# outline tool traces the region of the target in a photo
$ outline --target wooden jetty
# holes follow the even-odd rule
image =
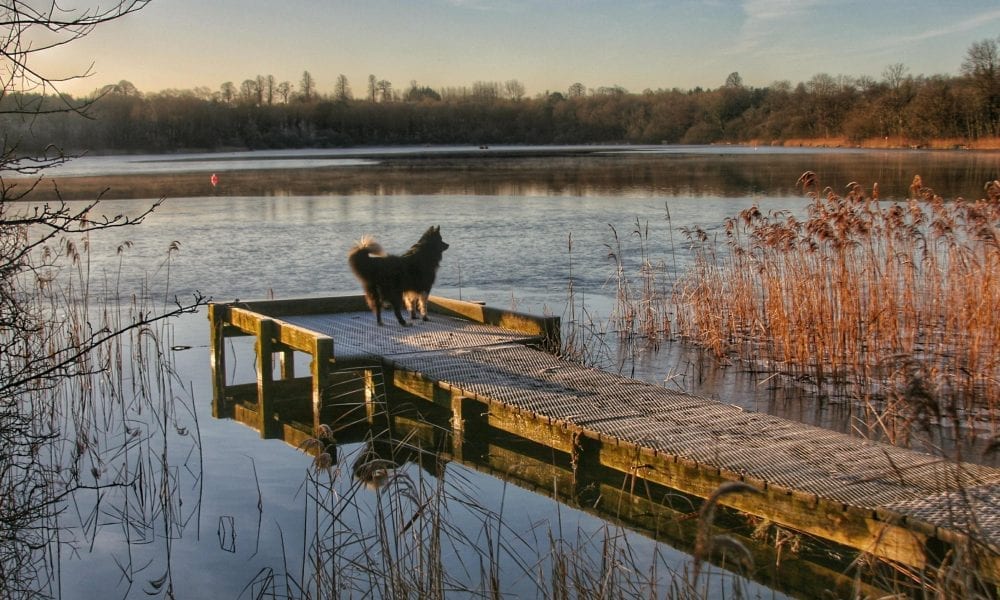
[[[604,468],[705,499],[728,482],[744,482],[758,491],[726,494],[720,503],[786,527],[915,568],[932,568],[948,550],[957,548],[977,558],[979,571],[988,579],[1000,582],[1000,469],[958,462],[818,428],[656,386],[559,358],[559,318],[527,315],[439,297],[430,298],[431,322],[416,322],[413,327],[376,326],[361,296],[210,304],[214,415],[253,423],[264,437],[281,437],[292,443],[309,432],[283,425],[295,414],[311,423],[313,431],[374,415],[376,398],[421,398],[449,411],[456,441],[473,436],[484,427],[496,428],[565,454],[572,467],[572,486],[579,490],[593,483],[591,473]],[[257,382],[230,385],[226,380],[226,339],[237,336],[255,336]],[[363,397],[347,403],[336,394],[337,382],[346,376],[365,380]],[[295,377],[295,352],[311,357],[309,376]]]

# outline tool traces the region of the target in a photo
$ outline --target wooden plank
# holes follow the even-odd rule
[[[394,370],[392,381],[394,387],[431,402],[454,413],[456,405],[460,406],[461,418],[465,421],[476,409],[466,404],[470,400],[474,400],[480,404],[479,419],[485,418],[489,426],[570,454],[574,447],[574,436],[579,434],[579,429],[568,424],[521,411],[515,407],[474,397],[459,389],[432,381],[420,373],[397,367]]]
[[[488,407],[488,424],[492,427],[563,452],[567,454],[572,454],[576,443],[576,438],[580,432],[579,428],[570,424],[531,413],[522,411],[516,408],[496,402],[489,402]]]
[[[235,384],[227,385],[224,391],[224,397],[227,404],[249,401],[256,402],[257,394],[257,381],[251,383]]]
[[[273,395],[282,402],[287,401],[292,402],[309,399],[312,381],[311,377],[299,377],[292,379],[275,380],[271,382]],[[227,405],[242,402],[257,402],[258,386],[256,381],[251,383],[235,384],[226,386],[224,393],[224,398]]]
[[[421,373],[396,367],[393,371],[392,380],[393,387],[433,403],[450,411],[452,407],[452,393],[425,377]]]
[[[274,338],[282,345],[292,349],[308,353],[312,352],[314,348],[314,339],[319,338],[328,338],[332,348],[333,338],[297,325],[292,324],[278,319],[271,320],[275,325]]]
[[[798,494],[782,488],[767,486],[757,494],[740,493],[724,496],[720,503],[749,514],[765,518],[779,524],[885,558],[920,568],[926,566],[925,546],[928,536],[893,524],[880,521],[871,513],[827,501],[810,494]],[[703,498],[710,497],[722,484],[739,479],[737,475],[725,476],[718,468],[661,454],[624,441],[602,440],[600,463],[604,466]]]
[[[502,327],[511,330],[538,336],[540,341],[545,348],[551,351],[558,351],[560,343],[560,318],[552,316],[544,317],[491,307],[481,304],[456,300],[438,296],[430,296],[428,300],[428,310],[438,313],[468,319],[480,323]]]
[[[270,300],[255,300],[240,302],[239,306],[251,311],[273,317],[296,315],[321,314],[331,313],[364,311],[369,309],[363,295]]]
[[[265,318],[263,315],[244,308],[233,306],[228,307],[228,320],[230,325],[243,332],[250,335],[259,335],[261,319]]]

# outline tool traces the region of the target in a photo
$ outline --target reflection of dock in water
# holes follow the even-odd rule
[[[432,298],[432,320],[411,327],[377,326],[360,296],[210,305],[215,417],[232,417],[256,427],[264,437],[278,437],[298,446],[323,424],[336,430],[375,418],[385,398],[389,415],[400,399],[419,397],[446,412],[451,430],[447,451],[453,459],[480,465],[539,486],[551,496],[554,477],[560,499],[581,507],[594,491],[603,499],[621,497],[615,513],[604,514],[633,525],[652,514],[643,494],[623,496],[622,480],[660,485],[703,499],[728,482],[746,482],[760,492],[725,494],[720,503],[771,522],[912,567],[929,569],[953,547],[978,553],[982,573],[996,580],[1000,537],[1000,469],[943,460],[930,455],[873,442],[685,394],[560,359],[544,349],[559,347],[559,319],[519,314],[441,298]],[[256,336],[257,382],[231,385],[225,381],[226,337]],[[501,465],[492,464],[510,450],[493,445],[490,428],[510,433],[543,448],[557,450],[561,461],[531,461],[523,453]],[[295,352],[312,356],[309,377],[295,377]],[[275,377],[275,356],[280,357],[280,377]],[[522,476],[535,470],[544,476]]]

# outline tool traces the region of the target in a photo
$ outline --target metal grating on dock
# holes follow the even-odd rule
[[[283,316],[282,320],[334,338],[336,356],[341,359],[396,355],[437,350],[478,347],[515,342],[523,342],[537,337],[491,325],[487,325],[449,316],[434,314],[429,321],[417,321],[407,327],[400,327],[391,315],[383,315],[387,325],[378,327],[372,313],[346,312],[338,313]]]
[[[514,344],[500,347],[450,350],[389,357],[397,368],[409,369],[480,401],[504,403],[535,414],[569,422],[595,434],[658,450],[662,453],[696,461],[779,486],[865,509],[888,509],[938,525],[954,522],[953,514],[979,508],[986,515],[1000,514],[1000,470],[972,464],[958,464],[928,455],[722,404],[563,360],[549,354]],[[990,541],[1000,542],[1000,517],[977,524]]]

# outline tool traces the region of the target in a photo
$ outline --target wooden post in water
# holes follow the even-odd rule
[[[389,396],[392,392],[393,368],[390,364],[384,364],[379,367],[366,368],[363,372],[364,380],[364,398],[367,424],[374,428],[389,430],[392,426],[391,421]]]
[[[223,305],[209,303],[208,308],[208,317],[210,324],[210,360],[213,398],[212,407],[213,418],[222,418],[231,416],[226,408],[225,399],[226,376],[225,343],[225,328],[228,317],[228,308]]]
[[[295,375],[294,356],[294,350],[287,348],[281,350],[280,359],[280,366],[281,378],[284,380],[289,380],[294,379]]]
[[[330,363],[333,358],[334,351],[333,338],[326,336],[317,336],[312,340],[313,348],[311,353],[313,358],[311,365],[312,386],[313,431],[316,436],[320,430],[321,422],[321,413],[325,393],[330,384]]]
[[[573,485],[572,496],[584,504],[596,500],[600,490],[599,486],[598,473],[601,468],[601,452],[602,446],[601,442],[579,432],[573,434],[573,441],[571,459],[573,478]]]
[[[260,319],[256,346],[257,352],[257,381],[259,425],[260,434],[262,438],[273,437],[273,431],[275,427],[273,399],[274,388],[273,381],[273,338],[274,322],[270,319]]]
[[[489,406],[479,401],[461,394],[452,393],[451,404],[452,415],[451,422],[452,430],[453,454],[460,460],[480,460],[486,451],[486,442],[489,438],[488,430],[489,426]]]

